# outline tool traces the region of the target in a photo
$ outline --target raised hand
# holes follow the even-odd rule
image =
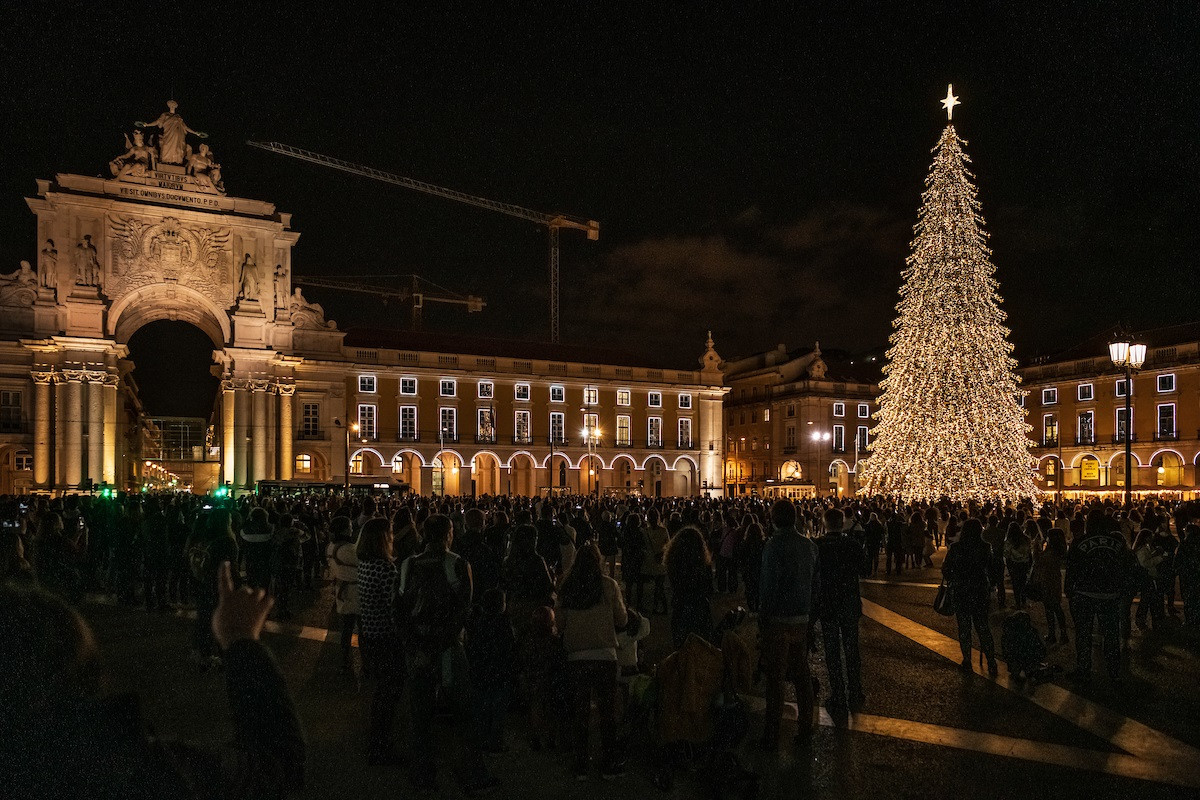
[[[219,567],[218,582],[219,602],[212,619],[212,627],[215,638],[222,649],[226,649],[240,639],[258,640],[260,634],[274,600],[261,589],[252,589],[248,587],[236,588],[233,583],[230,562],[226,561]]]

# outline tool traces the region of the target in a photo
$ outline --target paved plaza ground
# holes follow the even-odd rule
[[[961,674],[954,622],[931,611],[938,572],[915,569],[898,578],[879,577],[863,583],[862,653],[867,705],[846,728],[835,728],[825,714],[810,760],[784,747],[774,756],[753,749],[761,719],[762,699],[750,697],[756,727],[741,749],[743,763],[761,776],[760,797],[986,798],[1065,797],[1158,799],[1200,796],[1200,643],[1176,627],[1134,636],[1128,663],[1130,679],[1119,694],[1099,675],[1083,689],[1061,680],[1031,689],[1010,681],[1003,669],[998,679]],[[272,623],[265,640],[281,661],[310,741],[307,797],[389,798],[437,795],[412,791],[402,769],[365,766],[365,722],[369,694],[355,677],[339,675],[336,634],[326,635],[329,605],[326,591],[308,593],[308,609],[286,626]],[[186,661],[188,618],[90,601],[84,609],[104,647],[115,690],[137,689],[155,730],[217,744],[231,733],[222,676],[199,673]],[[674,787],[665,794],[651,784],[644,760],[633,754],[628,775],[614,781],[575,782],[567,754],[530,751],[519,720],[513,718],[510,753],[487,757],[502,786],[493,796],[517,798],[705,798],[712,786],[705,771],[679,772]],[[648,653],[651,662],[666,654],[668,619],[657,615]],[[461,797],[448,768],[441,771],[440,797]],[[1060,647],[1051,651],[1051,661],[1069,667],[1074,650]],[[720,609],[736,604],[736,596],[719,599]],[[1039,607],[1032,612],[1038,625],[1044,624]],[[752,641],[753,622],[741,630]],[[992,615],[998,638],[1000,616]],[[817,674],[825,679],[818,653]]]

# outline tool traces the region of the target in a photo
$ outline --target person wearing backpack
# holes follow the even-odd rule
[[[1065,586],[1076,634],[1076,667],[1067,676],[1076,682],[1090,681],[1092,662],[1092,630],[1098,621],[1103,641],[1103,656],[1106,669],[1114,684],[1120,681],[1121,619],[1123,604],[1122,596],[1134,567],[1133,555],[1126,540],[1100,507],[1089,512],[1083,536],[1072,540],[1066,558]]]
[[[420,789],[435,789],[437,784],[433,748],[432,723],[438,690],[444,692],[453,709],[462,749],[458,776],[463,790],[469,794],[477,794],[495,788],[498,784],[483,762],[470,707],[471,692],[463,640],[464,628],[472,596],[471,570],[467,561],[450,550],[453,540],[453,523],[447,515],[431,514],[424,523],[425,550],[404,560],[400,569],[397,602],[397,613],[402,632],[409,685],[410,720],[411,780]]]

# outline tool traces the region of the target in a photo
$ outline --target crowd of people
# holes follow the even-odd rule
[[[507,752],[514,713],[523,714],[530,748],[567,748],[574,776],[589,778],[591,725],[599,727],[601,778],[617,778],[625,771],[631,686],[654,667],[638,656],[653,615],[664,615],[676,651],[695,638],[721,647],[713,600],[723,594],[743,604],[757,621],[757,646],[767,705],[760,747],[778,747],[786,683],[793,686],[799,710],[798,747],[810,746],[817,691],[836,723],[867,705],[859,651],[860,579],[930,568],[942,548],[947,612],[956,617],[963,669],[971,673],[974,641],[993,677],[1005,660],[1011,676],[1044,678],[1047,648],[1070,645],[1065,596],[1075,642],[1074,681],[1090,680],[1094,630],[1103,637],[1103,664],[1114,683],[1122,679],[1122,647],[1136,631],[1173,624],[1180,595],[1184,625],[1200,628],[1200,503],[1142,502],[1130,510],[1102,501],[1010,505],[898,504],[879,498],[789,500],[615,497],[483,498],[358,497],[292,492],[222,501],[180,494],[4,499],[2,564],[6,597],[0,615],[6,643],[37,635],[37,614],[64,639],[57,650],[27,646],[5,650],[0,672],[42,675],[4,694],[5,719],[38,719],[49,692],[75,704],[96,703],[91,636],[71,607],[93,594],[158,610],[195,610],[189,655],[200,670],[225,669],[247,771],[224,779],[286,792],[302,782],[303,738],[277,669],[257,640],[268,609],[284,622],[330,583],[343,672],[356,673],[353,642],[356,632],[363,675],[372,683],[366,758],[372,765],[406,764],[411,782],[427,788],[438,784],[432,729],[437,708],[451,712],[458,780],[468,794],[496,787],[484,755]],[[251,716],[265,714],[293,735],[267,748],[255,738]],[[819,637],[824,654],[824,690],[816,686],[809,661]],[[1004,612],[999,653],[992,634],[993,611]],[[398,744],[396,717],[405,719],[406,753]],[[273,686],[264,699],[248,687]]]

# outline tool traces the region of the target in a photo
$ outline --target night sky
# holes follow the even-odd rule
[[[820,4],[824,10],[774,15],[696,3],[633,13],[601,3],[558,3],[516,14],[501,4],[464,4],[440,16],[416,17],[397,3],[380,12],[299,13],[300,5],[59,3],[5,8],[0,64],[4,167],[0,172],[0,270],[36,252],[33,218],[22,199],[54,172],[105,173],[133,120],[153,120],[173,95],[190,127],[209,132],[230,194],[276,202],[302,234],[293,262],[297,274],[418,274],[489,301],[482,315],[432,309],[427,326],[521,338],[547,337],[545,231],[533,224],[295,162],[244,146],[245,139],[277,140],[499,200],[601,221],[599,243],[569,231],[562,234],[563,338],[694,362],[710,326],[725,358],[785,344],[858,349],[884,343],[931,153],[946,118],[938,103],[951,81],[962,102],[954,119],[971,155],[1018,356],[1051,353],[1122,320],[1138,328],[1197,319],[1200,294],[1198,172],[1200,15],[1194,2],[985,4],[1007,13],[964,12],[964,4],[890,4]],[[404,323],[395,309],[310,289],[342,327]]]

